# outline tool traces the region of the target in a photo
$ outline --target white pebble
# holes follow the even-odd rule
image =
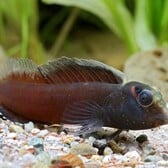
[[[13,132],[12,132],[8,134],[7,133],[7,138],[10,139],[15,139],[17,137],[17,133]]]
[[[27,153],[21,157],[21,163],[20,161],[21,165],[23,165],[24,167],[28,167],[26,166],[34,163],[35,163],[36,159],[34,155],[30,153]]]
[[[112,159],[112,155],[107,155],[103,158],[102,163],[109,163]]]
[[[38,134],[37,136],[43,138],[49,133],[49,131],[45,129],[46,130],[41,130]]]
[[[91,160],[97,160],[95,161],[100,160],[101,161],[102,160],[102,156],[98,155],[92,155]]]
[[[31,131],[32,134],[35,135],[39,133],[40,131],[41,130],[37,128],[33,128]]]
[[[168,167],[168,161],[162,160],[160,161],[158,161],[157,164],[159,166]]]
[[[79,142],[75,141],[74,141],[70,144],[71,148],[79,144]]]
[[[109,147],[105,147],[104,152],[103,151],[104,155],[108,155],[113,154],[113,152],[111,148]]]
[[[27,122],[29,123],[25,123],[24,126],[25,131],[30,132],[33,128],[34,130],[34,124],[31,122]]]
[[[95,142],[96,138],[95,138],[92,136],[91,135],[88,139],[88,143],[91,145]]]
[[[140,162],[141,161],[141,157],[137,151],[130,151],[128,152],[124,155],[124,156],[129,159],[130,162]]]

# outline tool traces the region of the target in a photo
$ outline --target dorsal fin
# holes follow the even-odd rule
[[[53,61],[52,61],[38,67],[39,70],[46,80],[48,80],[53,83],[64,83],[83,82],[89,82],[94,81],[110,83],[122,83],[124,79],[124,77],[123,73],[109,66],[97,61],[93,60],[89,60],[73,58],[62,57],[58,59]]]
[[[2,60],[0,60],[0,80],[13,80],[26,82],[47,83],[53,83],[58,84],[63,83],[86,82],[95,82],[118,83],[122,83],[124,79],[124,77],[123,73],[109,66],[97,61],[93,60],[89,60],[63,57],[53,61],[51,61],[46,64],[40,66],[36,66],[31,60],[27,59],[21,59],[7,58],[7,57]]]
[[[46,79],[42,76],[37,67],[31,60],[27,59],[21,59],[17,58],[17,59],[5,57],[6,58],[1,59],[0,62],[0,80],[12,80],[28,82],[45,83],[47,83]]]

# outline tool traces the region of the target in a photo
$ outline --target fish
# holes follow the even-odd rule
[[[138,130],[154,128],[163,125],[168,124],[168,108],[159,90],[154,87],[148,85],[137,81],[127,81],[124,73],[110,66],[98,61],[94,60],[81,59],[75,58],[62,57],[55,60],[50,61],[42,65],[36,65],[31,59],[22,59],[6,58],[0,62],[0,113],[11,121],[24,123],[30,121],[48,124],[73,124],[81,126],[80,133],[86,133],[93,132],[100,129],[102,127],[109,127],[116,128],[120,130]]]

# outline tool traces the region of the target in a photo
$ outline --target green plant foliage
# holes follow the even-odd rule
[[[7,51],[8,52],[9,50],[9,55],[14,56],[21,56],[23,58],[29,57],[33,59],[37,62],[40,63],[45,61],[45,58],[43,53],[44,51],[39,40],[38,35],[38,21],[37,0],[7,0],[3,1],[4,0],[0,1],[0,42]],[[13,37],[12,39],[17,39],[13,41],[9,38],[9,37]]]
[[[99,17],[107,26],[121,38],[124,40],[128,47],[129,51],[131,51],[132,52],[137,50],[137,47],[134,35],[132,32],[133,32],[133,21],[129,11],[126,8],[124,4],[124,1],[118,0],[83,0],[79,1],[73,0],[44,0],[42,1],[49,4],[53,4],[53,3],[62,5],[79,7],[80,8],[92,13]]]
[[[123,40],[127,46],[130,52],[134,52],[138,50],[143,50],[151,48],[162,45],[166,43],[167,45],[168,37],[168,32],[167,34],[168,26],[168,0],[132,0],[135,4],[135,12],[132,14],[126,5],[126,0],[44,0],[42,1],[48,4],[56,4],[68,6],[74,6],[87,11],[95,15],[101,19],[109,28],[111,30]]]

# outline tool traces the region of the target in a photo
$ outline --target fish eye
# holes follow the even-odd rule
[[[144,89],[144,90],[141,91],[138,96],[138,101],[141,106],[146,107],[150,106],[153,102],[153,95],[151,91],[149,90]]]

